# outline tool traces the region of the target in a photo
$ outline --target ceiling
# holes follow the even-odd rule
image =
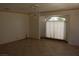
[[[40,12],[54,11],[61,10],[75,9],[78,9],[79,7],[79,3],[0,3],[0,11],[4,11],[17,12],[28,13],[32,11],[33,10],[33,6],[37,6],[38,7]]]

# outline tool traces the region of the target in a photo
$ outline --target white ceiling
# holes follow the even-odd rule
[[[0,3],[0,10],[3,11],[7,11],[16,12],[20,12],[27,13],[32,11],[32,7],[35,5],[38,5],[40,12],[53,11],[61,10],[74,9],[79,8],[79,3]]]

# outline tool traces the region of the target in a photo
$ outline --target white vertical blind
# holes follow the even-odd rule
[[[54,33],[55,31],[54,36],[55,34],[54,38],[60,39],[64,39],[64,22],[54,22],[54,31],[55,29]],[[53,23],[53,22],[52,21],[52,23]]]
[[[49,28],[51,28],[50,24],[51,26],[50,22],[47,22],[46,25],[46,37],[50,37],[51,36],[50,33],[51,32]]]
[[[54,38],[59,39],[64,39],[64,31],[65,33],[64,28],[65,23],[64,25],[65,22],[63,21],[59,22],[61,21],[53,21],[51,22],[47,22],[46,25],[46,37]]]
[[[50,29],[50,37],[53,38],[54,36],[54,23],[50,22],[49,21],[50,25],[48,26],[52,27],[48,29]]]

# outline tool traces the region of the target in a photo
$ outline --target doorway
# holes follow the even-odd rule
[[[66,30],[65,31],[66,27],[66,21],[65,23],[66,19],[67,18],[61,17],[51,17],[47,20],[46,25],[46,37],[49,38],[57,39],[61,40],[65,40],[65,36]]]

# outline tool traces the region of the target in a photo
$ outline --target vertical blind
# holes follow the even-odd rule
[[[64,38],[64,34],[65,30],[64,32],[65,28],[65,22],[63,21],[50,21],[52,22],[48,21],[46,24],[46,37],[52,38],[61,39],[63,40]]]

